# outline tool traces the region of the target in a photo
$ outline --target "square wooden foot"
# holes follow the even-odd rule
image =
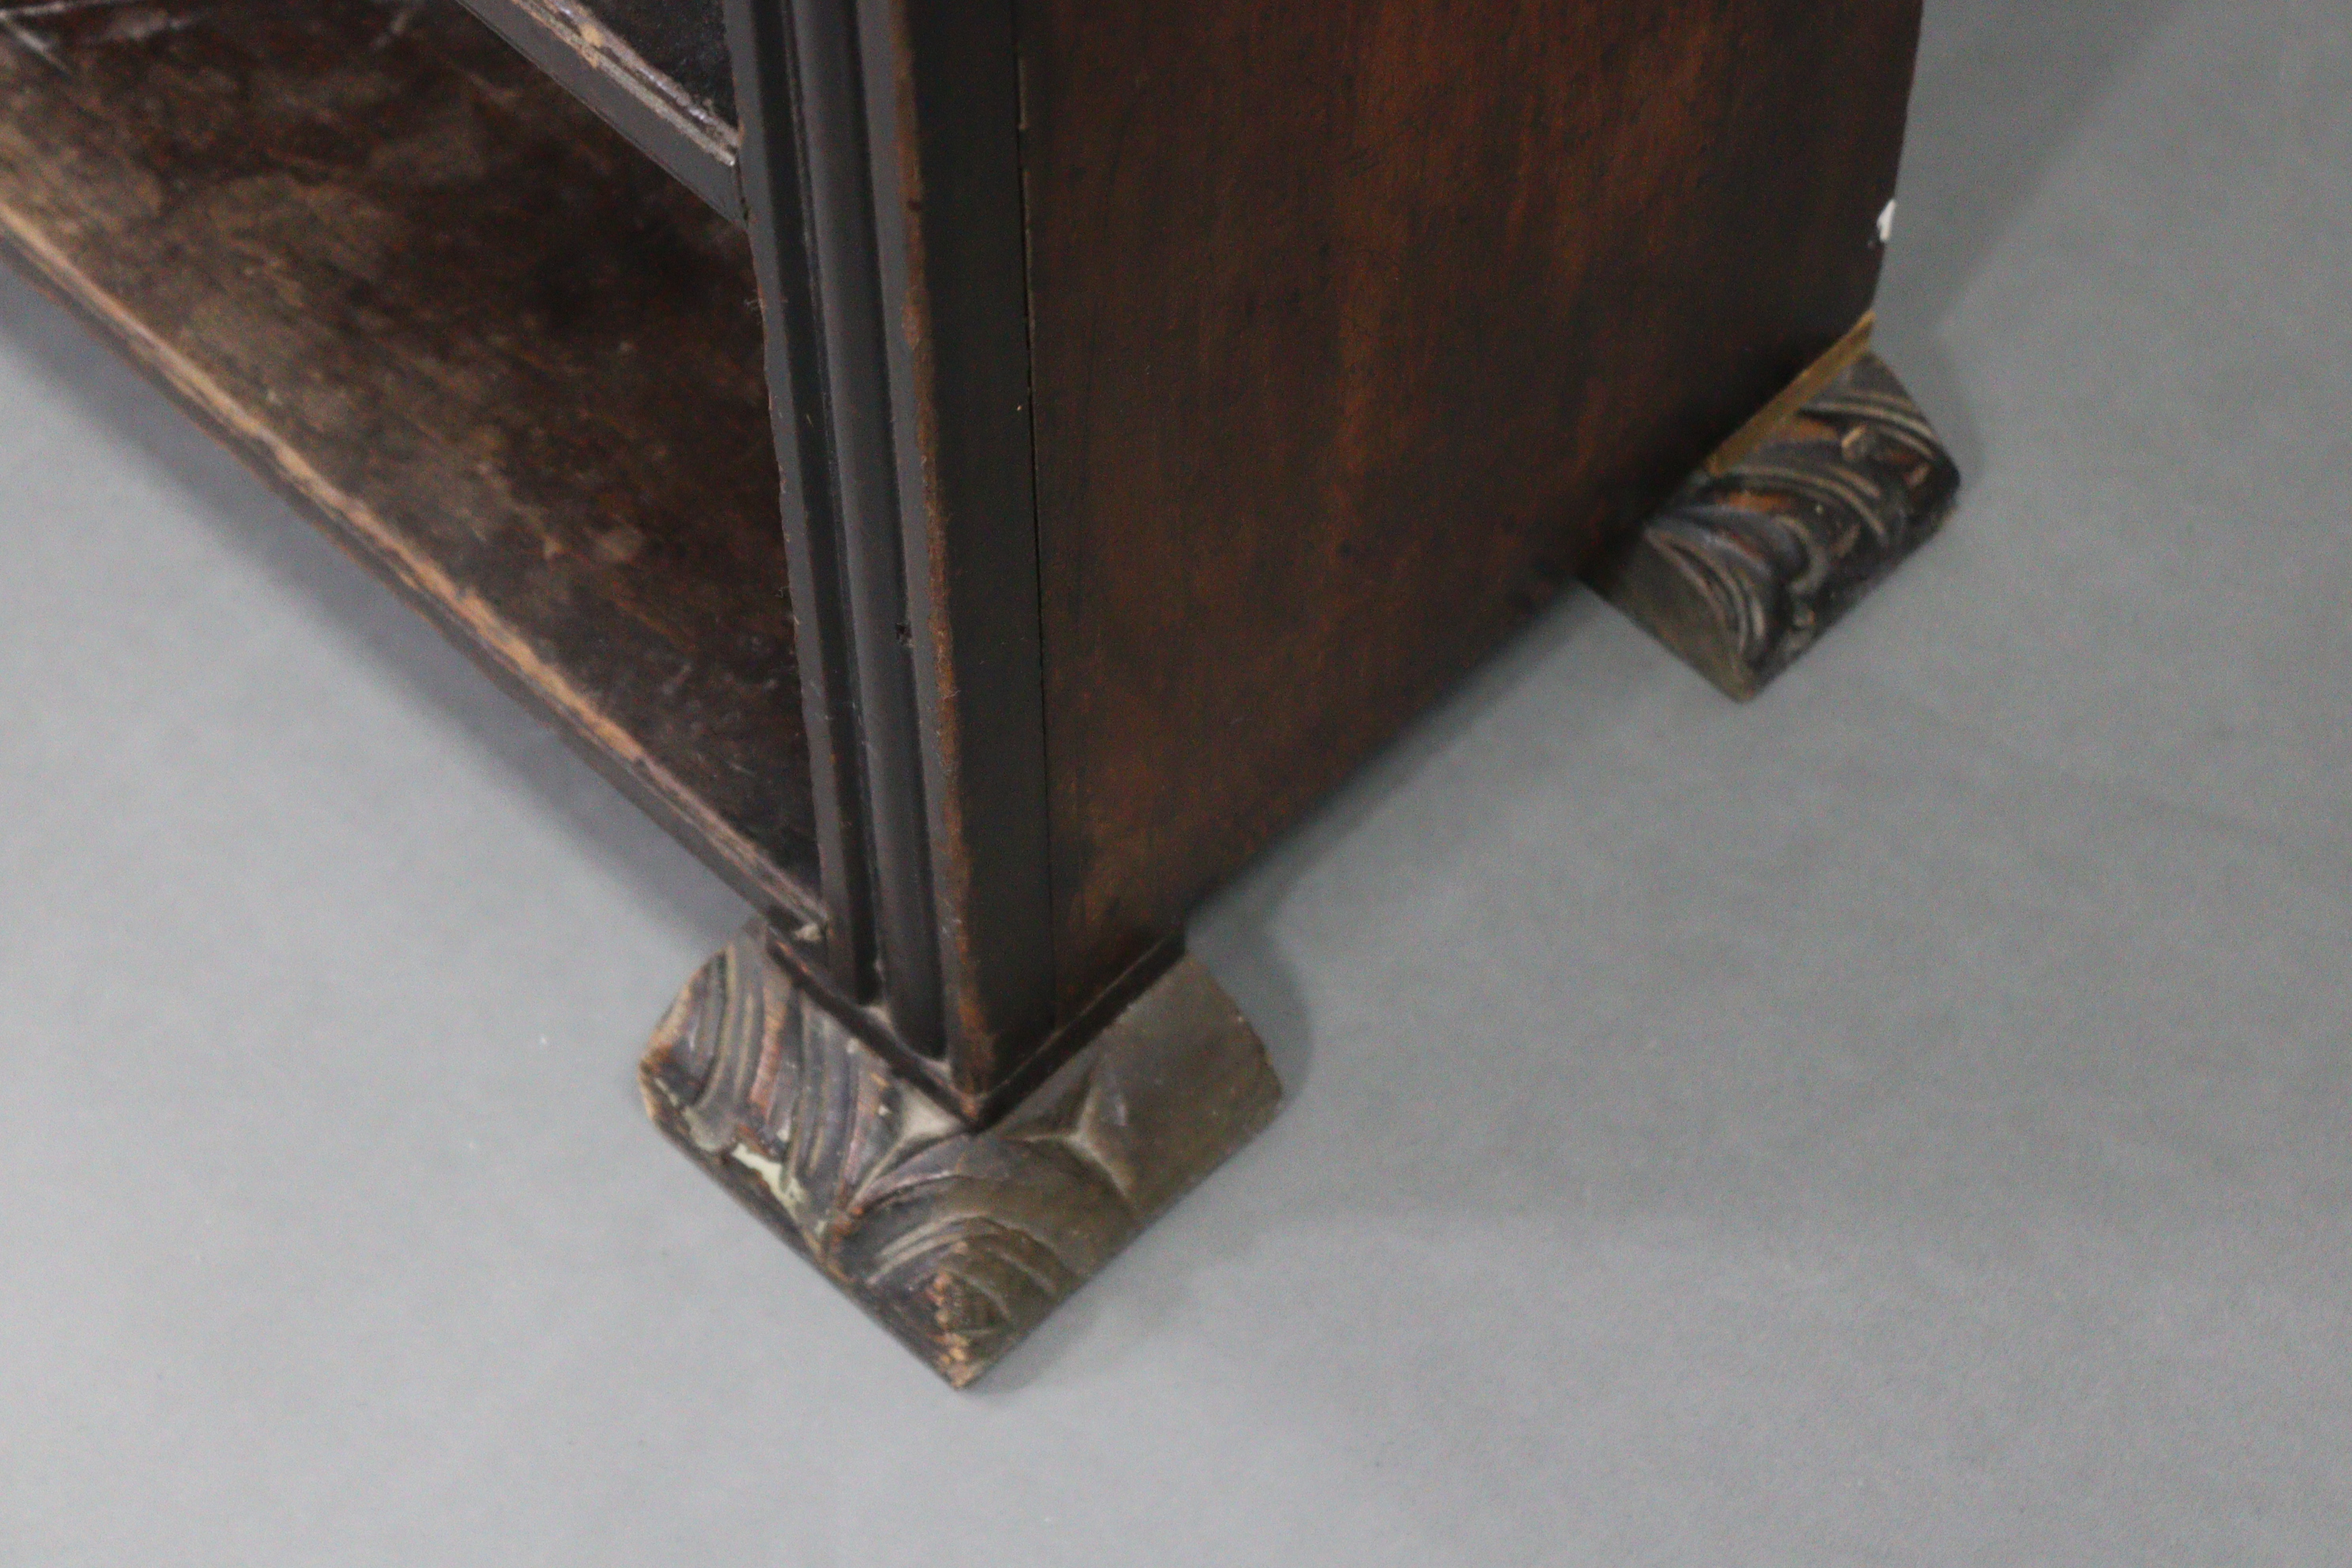
[[[1751,699],[1938,527],[1958,494],[1960,475],[1925,416],[1883,360],[1867,352],[1730,462],[1711,465],[1589,579],[1601,594],[1734,699]]]
[[[1265,1126],[1278,1107],[1281,1089],[1255,1034],[1203,967],[1181,957],[1028,1098],[986,1130],[971,1129],[878,1055],[799,984],[773,952],[765,922],[755,921],[691,980],[656,1033],[640,1074],[650,1115],[689,1155],[956,1387],[979,1377],[1167,1206]]]

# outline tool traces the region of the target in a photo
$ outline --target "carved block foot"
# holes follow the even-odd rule
[[[1936,530],[1958,497],[1959,474],[1927,420],[1899,381],[1875,354],[1864,351],[1828,384],[1729,460],[1710,464],[1617,555],[1591,575],[1596,589],[1734,699],[1750,699]]]
[[[650,1114],[695,1160],[950,1383],[961,1388],[988,1369],[1168,1205],[1247,1141],[1276,1110],[1281,1090],[1258,1039],[1205,969],[1181,957],[1027,1099],[986,1131],[972,1131],[883,1059],[800,987],[771,951],[765,924],[755,921],[692,979],[656,1031],[640,1074]]]

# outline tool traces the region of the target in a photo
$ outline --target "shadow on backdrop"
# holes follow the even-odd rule
[[[2119,75],[2185,0],[1930,0],[1902,180],[1903,221],[1880,306],[1899,372],[1910,382],[1972,479],[1985,463],[1988,445],[1974,426],[1937,334]],[[0,277],[0,332],[173,479],[223,537],[297,593],[515,777],[649,903],[721,935],[740,916],[740,903],[540,724],[478,675],[436,632],[245,472],[206,434],[71,319],[13,277]],[[1293,1103],[1311,1092],[1317,1024],[1274,934],[1283,903],[1387,802],[1419,780],[1434,758],[1472,738],[1538,669],[1589,643],[1610,611],[1574,589],[1257,860],[1201,914],[1195,945],[1262,1033]],[[1246,1205],[1238,1228],[1155,1226],[1142,1249],[1176,1248],[1156,1268],[1113,1268],[1121,1351],[1148,1341],[1199,1268],[1258,1247],[1280,1219],[1266,1205]],[[982,1388],[981,1396],[1008,1395],[1051,1373],[1070,1345],[1110,1331],[1111,1297],[1100,1288],[1081,1291]],[[1429,1207],[1435,1193],[1396,1188],[1392,1163],[1366,1149],[1360,1172],[1323,1171],[1313,1186],[1359,1210]],[[1578,1163],[1575,1151],[1531,1149],[1513,1171],[1508,1207],[1573,1207],[1580,1199],[1557,1174]],[[1485,807],[1559,786],[1541,767],[1479,769]],[[1418,841],[1390,873],[1407,879],[1454,853],[1475,823]],[[1572,682],[1577,710],[1558,715],[1563,731],[1601,712],[1612,695],[1591,679]],[[1286,1135],[1280,1120],[1218,1180],[1239,1181]],[[1458,1064],[1471,1098],[1481,1095],[1475,1048]],[[1501,1194],[1457,1192],[1465,1209],[1492,1210]],[[1694,679],[1659,657],[1661,679]]]
[[[2185,0],[2102,0],[2056,6],[2041,0],[1930,0],[1903,180],[1904,221],[1881,305],[1893,354],[1973,479],[1989,456],[1937,335],[2115,87]],[[1569,678],[1549,677],[1570,699],[1556,714],[1562,735],[1587,731],[1620,696],[1625,661],[1595,657],[1610,610],[1575,589],[1273,847],[1201,912],[1193,944],[1261,1030],[1294,1103],[1310,1094],[1319,1026],[1278,942],[1279,911],[1389,802],[1415,784],[1438,757],[1465,744],[1491,750],[1496,767],[1475,766],[1475,816],[1483,820],[1510,814],[1513,800],[1561,788],[1559,775],[1508,752],[1492,718],[1559,658],[1578,661]],[[1385,1140],[1318,1144],[1319,1160],[1339,1152],[1353,1170],[1320,1170],[1307,1185],[1319,1197],[1307,1207],[1397,1215],[1457,1206],[1465,1223],[1502,1214],[1568,1213],[1584,1203],[1577,1173],[1604,1153],[1543,1136],[1543,1127],[1570,1128],[1575,1064],[1564,1057],[1544,1104],[1517,1106],[1512,1159],[1481,1163],[1476,1180],[1402,1169]],[[1527,1087],[1481,1071],[1475,1041],[1464,1040],[1438,1104],[1415,1110],[1432,1121]],[[1157,1291],[1180,1292],[1183,1275],[1208,1263],[1208,1249],[1243,1253],[1300,1215],[1252,1205],[1246,1236],[1188,1243],[1182,1265],[1151,1270]],[[1385,873],[1407,882],[1441,866],[1476,826],[1444,824],[1411,842]],[[1430,1041],[1362,1041],[1426,1081],[1427,1072],[1405,1058],[1431,1049]],[[1676,1082],[1706,1068],[1668,1051],[1647,1067]],[[1693,682],[1693,702],[1717,700],[1661,653],[1650,668],[1659,679]],[[1628,906],[1627,922],[1666,921],[1645,941],[1675,942],[1670,915]],[[1097,1315],[1083,1306],[1041,1337],[1055,1344]],[[1729,711],[1733,722],[1773,722],[1761,706]],[[1766,696],[1765,704],[1798,700],[1795,687]],[[1277,1149],[1286,1136],[1280,1120],[1263,1140]],[[1711,1051],[1714,1042],[1689,1041],[1685,1051]],[[1582,1036],[1574,1019],[1560,1020],[1563,1034]],[[1230,1179],[1246,1179],[1247,1152]],[[1955,527],[1968,526],[1965,497]]]

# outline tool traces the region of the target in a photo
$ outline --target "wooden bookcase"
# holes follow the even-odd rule
[[[1355,0],[1080,5],[1071,0],[100,0],[0,10],[0,239],[726,877],[759,918],[679,998],[646,1061],[647,1104],[698,1160],[955,1382],[973,1375],[1272,1112],[1278,1090],[1248,1027],[1181,949],[1185,914],[1562,586],[1585,574],[1727,688],[1750,691],[1936,525],[1958,477],[1867,342],[1916,39],[1918,0]]]

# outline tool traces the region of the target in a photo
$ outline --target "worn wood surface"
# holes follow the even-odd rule
[[[1299,8],[1241,0],[1023,0],[1040,530],[1059,983],[1070,1005],[1351,769],[1606,542],[1658,507],[1706,453],[1853,324],[1870,304],[1881,256],[1875,224],[1894,188],[1918,17],[1916,0],[1345,0]]]
[[[1019,68],[1012,0],[897,0],[897,59],[866,58],[871,140],[898,153],[877,162],[877,229],[881,249],[906,565],[904,617],[910,635],[940,1000],[941,1039],[954,1094],[977,1109],[1036,1065],[1028,1059],[1055,1023],[1048,807],[1021,159]]]
[[[481,19],[721,214],[740,221],[742,205],[735,179],[739,138],[733,85],[719,0],[462,0]],[[378,0],[383,4],[414,7],[421,0]]]
[[[943,1105],[898,1074],[801,989],[756,921],[691,981],[656,1033],[641,1074],[649,1113],[697,1162],[950,1382],[960,1387],[980,1376],[1162,1211],[1263,1127],[1278,1108],[1281,1089],[1256,1037],[1203,968],[1181,958],[1112,1018],[1081,1052],[986,1132],[971,1132]]]
[[[580,6],[626,42],[647,63],[677,83],[681,89],[719,121],[730,123],[736,119],[733,86],[719,0],[587,0]]]
[[[741,183],[771,332],[768,344],[821,832],[832,983],[885,1008],[897,1040],[959,1110],[979,1117],[999,1103],[1055,1025],[1032,473],[1017,69],[1010,0],[909,0],[904,5],[730,0],[725,7],[742,124]]]
[[[484,664],[552,714],[604,768],[764,907],[813,913],[812,815],[751,262],[741,235],[684,193],[453,4],[330,0],[249,6],[171,1],[21,15],[0,33],[0,238],[47,284],[88,313],[362,556],[428,608]]]
[[[1594,586],[1730,696],[1751,699],[1937,530],[1957,500],[1961,477],[1930,424],[1897,378],[1874,353],[1865,353],[1735,461],[1698,476],[1625,547],[1595,563]]]

